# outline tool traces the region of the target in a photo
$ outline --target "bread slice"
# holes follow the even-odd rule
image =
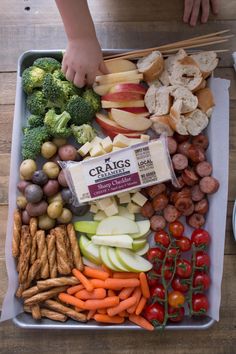
[[[166,86],[170,85],[170,83],[169,76],[172,74],[173,68],[178,59],[182,59],[187,56],[187,53],[183,50],[185,49],[180,49],[176,54],[172,55],[169,56],[164,62],[164,69],[162,73],[160,74],[159,79],[164,86]]]
[[[181,116],[182,105],[182,101],[181,99],[177,99],[174,103],[170,110],[169,121],[169,123],[172,129],[178,133],[182,135],[187,135],[189,134],[187,129],[185,125],[185,118],[182,114]]]
[[[188,56],[187,56],[182,59],[177,60],[177,61],[174,65],[172,73],[169,78],[172,85],[178,85],[183,86],[187,88],[192,91],[194,90],[201,84],[202,80],[202,74],[197,64],[194,60],[194,59]]]
[[[169,86],[170,84],[169,78],[169,74],[167,70],[165,68],[161,74],[160,73],[159,80],[163,86]]]
[[[195,61],[198,65],[202,73],[202,75],[204,79],[208,77],[217,66],[219,61],[218,57],[217,59],[217,54],[213,51],[209,51],[207,52],[203,52],[196,54],[191,55],[191,56]]]
[[[199,90],[200,90],[206,87],[207,83],[208,82],[204,79],[202,79],[202,82],[198,85],[200,86],[198,86],[191,92],[195,93]]]
[[[156,86],[154,87],[158,88],[163,86],[159,79],[157,79],[150,82],[147,82],[149,86]]]
[[[207,126],[209,122],[209,120],[206,114],[199,109],[196,109],[196,110],[192,112],[185,115],[185,125],[190,135],[195,136],[201,133]]]
[[[169,123],[169,115],[164,115],[160,116],[154,115],[150,117],[150,119],[153,123],[151,128],[159,135],[163,134],[163,133],[167,135],[167,136],[171,136],[175,133],[174,132]]]
[[[191,112],[197,108],[198,104],[198,99],[188,88],[181,86],[172,86],[171,88],[170,95],[174,97],[175,100],[180,99],[182,100],[182,104],[181,113],[186,113]]]
[[[165,115],[168,114],[170,109],[171,103],[170,91],[168,87],[164,87],[164,86],[157,88],[153,85],[152,86],[151,85],[146,93],[144,100],[146,106],[148,110],[151,114],[161,115]]]
[[[198,107],[209,117],[211,116],[213,108],[215,104],[214,99],[212,92],[210,88],[204,88],[200,90],[199,89],[196,93],[196,97],[198,98]]]
[[[138,60],[137,65],[138,69],[140,73],[143,73],[144,79],[146,82],[150,82],[158,78],[163,70],[164,68],[164,60],[161,53],[158,51],[153,51],[153,52],[149,54],[149,55]]]

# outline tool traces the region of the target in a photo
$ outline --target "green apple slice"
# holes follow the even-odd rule
[[[127,234],[131,234],[138,233],[139,231],[138,225],[133,221],[124,217],[118,216],[111,216],[101,221],[98,226],[96,233],[96,235],[114,235]]]
[[[107,248],[109,247],[106,246],[100,246],[99,249],[100,256],[103,264],[105,264],[105,266],[114,271],[119,271],[119,268],[116,268],[110,260],[108,256]]]
[[[135,239],[142,238],[140,237],[147,236],[149,234],[150,230],[150,221],[148,220],[143,220],[141,221],[137,221],[136,224],[138,226],[139,232],[131,235],[132,238]]]
[[[150,246],[148,245],[150,244],[146,243],[143,248],[138,250],[139,251],[134,252],[138,255],[141,256],[145,255],[148,251]]]
[[[134,239],[133,242],[132,246],[132,250],[136,252],[137,251],[141,249],[145,246],[147,242],[146,238],[141,238],[139,239]]]
[[[75,230],[82,233],[91,234],[95,235],[96,233],[97,228],[99,224],[99,222],[97,221],[78,221],[74,223],[74,226]]]
[[[98,270],[102,270],[102,267],[101,266],[94,263],[90,261],[90,260],[83,256],[82,259],[84,265]]]
[[[109,247],[107,247],[107,249],[108,257],[111,262],[115,268],[119,269],[119,271],[127,272],[129,270],[123,266],[119,260],[116,254],[116,252],[115,248]]]
[[[122,206],[118,206],[118,210],[119,216],[127,218],[133,221],[135,221],[135,215],[134,213],[130,213],[126,207]]]
[[[132,272],[146,272],[152,269],[152,264],[148,261],[140,256],[129,250],[125,249],[117,248],[116,251],[117,256],[122,265]]]
[[[132,249],[132,245],[133,241],[132,237],[128,236],[130,235],[122,235],[104,236],[99,235],[101,236],[96,235],[91,237],[92,242],[97,245],[104,246],[116,247],[127,248]]]
[[[79,239],[79,245],[82,255],[92,262],[98,265],[99,265],[102,263],[99,252],[99,247],[90,241],[86,236],[82,235],[81,235]]]

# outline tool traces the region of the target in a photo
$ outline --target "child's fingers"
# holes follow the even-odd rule
[[[96,75],[96,71],[91,71],[87,73],[86,77],[86,81],[88,86],[92,86],[95,80]]]
[[[85,73],[84,73],[81,71],[77,71],[76,73],[73,81],[74,85],[81,88],[84,87],[85,83]]]
[[[193,0],[185,0],[184,7],[184,12],[183,21],[186,23],[188,23],[190,18],[191,13],[193,6]]]
[[[211,2],[212,12],[216,15],[218,14],[219,10],[219,0],[211,0]]]
[[[65,75],[67,80],[73,82],[76,74],[75,73],[73,69],[69,68],[68,68]]]
[[[193,6],[192,14],[191,15],[190,24],[191,26],[195,26],[196,25],[199,14],[201,2],[201,0],[195,0]]]
[[[206,23],[208,19],[209,15],[210,7],[209,0],[202,0],[201,4],[202,12],[201,21],[202,23]]]

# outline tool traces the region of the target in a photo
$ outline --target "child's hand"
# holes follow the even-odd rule
[[[199,16],[200,10],[201,8],[201,21],[202,23],[206,23],[208,19],[211,8],[213,13],[213,14],[217,14],[219,10],[219,0],[185,0],[184,7],[184,13],[183,20],[185,23],[189,23],[191,26],[195,26],[197,22]]]
[[[62,70],[67,80],[72,81],[76,86],[81,87],[85,85],[92,85],[99,70],[104,74],[109,73],[104,63],[100,46],[96,38],[82,38],[84,39],[73,40],[69,40],[66,51],[63,57],[62,66]]]

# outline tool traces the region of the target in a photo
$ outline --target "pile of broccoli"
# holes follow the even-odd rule
[[[91,125],[94,116],[101,108],[100,96],[95,93],[91,88],[78,88],[66,79],[61,69],[61,64],[58,60],[48,57],[43,57],[35,60],[32,65],[23,71],[22,76],[22,83],[23,89],[27,96],[26,103],[28,109],[31,114],[27,120],[27,125],[23,132],[24,134],[22,146],[22,154],[24,159],[30,158],[35,159],[40,152],[41,146],[44,142],[55,137],[60,137],[67,138],[72,135],[80,145],[90,141],[95,137],[95,132]]]

